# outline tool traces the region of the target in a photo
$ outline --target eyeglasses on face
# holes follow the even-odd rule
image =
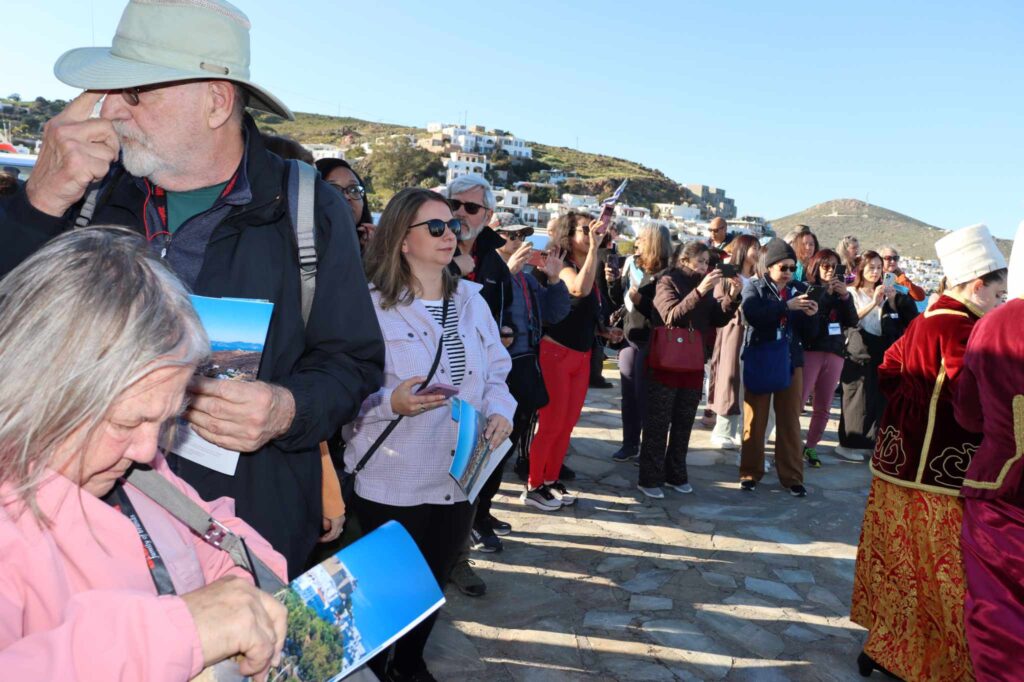
[[[487,207],[474,202],[465,202],[453,199],[449,199],[449,204],[454,212],[463,208],[468,215],[475,215],[482,210],[486,210]]]
[[[795,273],[797,270],[797,266],[793,265],[793,266],[781,265],[777,266],[780,273]]]
[[[901,256],[893,254],[895,255],[888,255],[882,256],[882,260],[884,261],[891,262],[898,262]]]
[[[359,200],[365,198],[365,189],[363,186],[356,184],[345,186],[338,183],[328,183],[340,191],[344,196],[353,201]]]
[[[833,272],[837,269],[837,264],[833,261],[828,261],[826,262],[822,262],[819,266],[819,270]]]
[[[151,85],[126,88],[110,91],[112,93],[119,93],[123,98],[127,104],[133,107],[140,105],[140,96],[141,94],[172,85],[171,83],[160,83]]]
[[[448,221],[444,221],[439,219],[433,219],[408,226],[411,229],[421,226],[426,226],[430,235],[436,238],[443,236],[446,226],[457,238],[460,234],[462,229],[462,221],[456,218],[454,218]]]

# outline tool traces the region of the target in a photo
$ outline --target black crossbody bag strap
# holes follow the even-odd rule
[[[349,475],[352,479],[364,468],[370,459],[381,446],[386,439],[403,419],[403,415],[399,415],[396,419],[392,420],[371,446]],[[420,389],[424,388],[429,385],[438,368],[442,354],[444,342],[444,332],[450,305],[450,300],[446,298],[443,304],[441,328],[442,329],[433,363],[425,381],[420,385]]]

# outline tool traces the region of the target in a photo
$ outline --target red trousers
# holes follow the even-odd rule
[[[539,355],[540,367],[550,399],[548,404],[538,411],[538,429],[531,446],[529,458],[530,467],[528,483],[531,488],[535,488],[546,482],[558,480],[561,467],[568,449],[571,434],[581,414],[588,387],[589,379],[591,351],[581,352],[557,344],[546,339],[541,339]]]

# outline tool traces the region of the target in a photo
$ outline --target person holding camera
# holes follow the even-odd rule
[[[514,453],[524,466],[528,466],[529,450],[536,424],[537,411],[548,403],[549,397],[538,359],[543,324],[556,324],[570,313],[570,300],[568,290],[559,275],[564,265],[565,252],[555,247],[545,252],[537,252],[527,238],[533,235],[533,227],[517,224],[501,224],[494,229],[506,243],[497,250],[508,266],[513,282],[512,297],[507,316],[507,323],[512,332],[504,340],[513,364],[507,380],[510,391],[517,404],[513,420],[510,456]],[[484,552],[500,552],[503,548],[500,537],[511,533],[511,525],[494,517],[491,512],[493,498],[499,489],[503,472],[502,464],[492,474],[481,490],[473,526],[474,548]],[[545,286],[538,282],[537,276],[543,278]]]
[[[857,310],[840,273],[841,256],[831,249],[821,249],[810,259],[807,273],[808,295],[818,303],[818,334],[804,345],[803,385],[801,405],[805,405],[813,392],[814,399],[812,416],[804,444],[803,455],[811,467],[818,468],[821,464],[816,448],[821,439],[829,418],[832,402],[841,376],[847,330],[858,324]]]
[[[895,275],[884,275],[883,260],[877,251],[869,250],[863,254],[857,269],[851,293],[859,320],[857,326],[847,330],[844,366],[841,373],[842,390],[842,405],[839,428],[839,443],[833,452],[849,461],[862,461],[872,453],[875,445],[878,421],[884,408],[884,398],[878,385],[878,370],[886,350],[900,337],[918,313],[913,300],[907,295],[898,292],[895,287]]]
[[[688,480],[686,461],[690,436],[702,392],[704,377],[704,336],[711,329],[725,326],[737,312],[741,287],[738,276],[724,281],[721,270],[707,270],[711,255],[710,249],[704,242],[694,241],[685,246],[677,265],[663,273],[653,282],[645,286],[640,295],[645,296],[653,287],[652,345],[649,357],[651,374],[647,383],[647,413],[640,451],[638,489],[649,498],[663,499],[662,484],[686,495],[694,491]],[[658,328],[676,329],[690,348],[691,363],[676,365],[666,355],[681,344]],[[713,294],[720,282],[724,295],[717,299]]]
[[[346,430],[346,468],[355,473],[353,509],[364,534],[393,519],[400,522],[416,542],[442,591],[460,550],[465,546],[474,514],[472,503],[449,473],[458,431],[446,396],[456,394],[487,417],[484,436],[494,448],[510,436],[515,403],[505,382],[512,364],[478,284],[454,276],[448,269],[462,227],[442,195],[422,188],[404,188],[385,207],[364,259],[374,308],[386,342],[384,386],[364,401],[358,417]],[[430,680],[422,653],[436,619],[436,612],[397,641],[388,680]],[[375,658],[370,668],[383,675],[384,658]],[[355,468],[375,446],[375,451],[360,472]],[[385,430],[400,416],[402,420],[384,437]]]
[[[538,430],[530,448],[530,469],[526,489],[521,496],[523,503],[544,511],[553,511],[575,503],[576,498],[559,479],[562,464],[567,452],[572,432],[580,417],[587,393],[591,355],[597,333],[607,335],[615,342],[621,340],[621,329],[604,330],[602,323],[602,296],[596,284],[596,275],[600,264],[598,252],[604,237],[606,226],[600,219],[594,220],[587,214],[571,211],[558,219],[549,232],[552,248],[562,249],[569,254],[559,276],[571,295],[571,311],[560,322],[546,326],[539,347],[540,366],[550,397],[549,403],[538,411]]]
[[[800,416],[804,357],[803,346],[818,332],[814,317],[818,311],[818,304],[806,295],[807,285],[794,281],[798,265],[796,253],[784,240],[773,239],[764,246],[759,267],[762,276],[749,281],[743,291],[742,313],[752,332],[744,351],[744,428],[740,467],[740,488],[745,491],[754,491],[765,472],[765,440],[770,408],[774,406],[776,421],[776,469],[780,483],[796,497],[804,497],[807,493],[803,480]]]

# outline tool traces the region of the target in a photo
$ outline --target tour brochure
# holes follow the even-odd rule
[[[289,587],[275,595],[288,609],[287,632],[280,665],[271,671],[269,679],[296,682],[335,682],[356,670],[442,606],[446,602],[431,571],[414,541],[401,524],[391,520],[292,581]]]
[[[451,398],[452,419],[457,422],[457,440],[449,472],[471,503],[475,500],[484,484],[511,448],[511,442],[507,439],[492,451],[484,435],[487,421],[486,417],[469,403],[457,398]]]
[[[273,303],[263,300],[207,297],[190,295],[191,301],[211,343],[211,354],[208,360],[198,368],[197,375],[228,381],[256,381],[273,310]],[[207,441],[194,432],[185,421],[181,419],[172,451],[180,456],[226,475],[234,475],[240,453],[222,448]]]

